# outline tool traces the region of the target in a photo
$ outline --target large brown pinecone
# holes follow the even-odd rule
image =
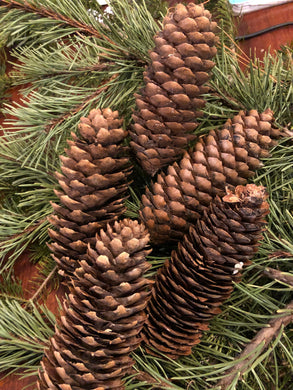
[[[141,218],[149,229],[152,242],[157,244],[180,239],[186,234],[189,228],[204,211],[216,195],[222,196],[225,192],[225,187],[229,185],[234,186],[246,183],[248,178],[252,177],[256,169],[263,165],[260,159],[269,156],[269,148],[275,144],[274,140],[280,136],[280,131],[272,126],[273,114],[269,109],[259,115],[256,110],[252,110],[247,113],[241,112],[231,120],[227,121],[222,130],[211,131],[208,135],[200,139],[191,153],[186,153],[184,157],[179,164],[175,163],[168,168],[167,174],[162,173],[158,175],[156,182],[152,184],[151,190],[147,189],[142,198]]]
[[[88,244],[95,242],[95,236],[99,229],[105,227],[107,223],[116,220],[125,210],[124,201],[130,180],[129,176],[131,172],[129,158],[125,156],[126,147],[122,145],[127,133],[121,128],[122,120],[118,118],[118,112],[110,109],[99,110],[95,109],[90,112],[89,116],[80,120],[79,128],[80,138],[72,133],[73,140],[68,141],[69,147],[66,151],[67,156],[60,156],[62,174],[57,172],[56,175],[62,190],[55,192],[59,198],[62,205],[52,204],[55,213],[48,219],[56,230],[49,229],[49,234],[53,241],[49,246],[59,267],[68,275],[72,275],[77,260],[86,253]]]
[[[96,240],[95,249],[89,247],[87,254],[84,259],[79,261],[79,268],[76,269],[72,287],[59,324],[42,361],[43,372],[39,373],[38,389],[91,390],[123,389],[123,378],[132,366],[133,362],[129,355],[140,343],[141,339],[140,332],[146,318],[145,308],[150,295],[150,288],[151,282],[142,276],[151,265],[144,259],[149,252],[146,248],[149,240],[149,235],[145,227],[136,221],[126,219],[114,223],[113,227],[107,226],[107,230],[101,230]]]
[[[213,201],[205,212],[203,218],[197,221],[196,225],[190,228],[189,233],[172,253],[171,257],[158,272],[154,289],[147,308],[148,318],[143,331],[143,338],[147,345],[152,347],[172,358],[190,354],[192,346],[199,343],[203,331],[208,329],[208,323],[217,314],[221,312],[219,307],[230,295],[233,289],[233,282],[239,282],[241,278],[241,269],[249,263],[257,250],[260,243],[261,233],[265,222],[264,217],[269,211],[264,188],[251,184],[246,186],[236,186],[235,194],[230,191],[222,200],[218,197]],[[152,349],[148,348],[152,354]]]
[[[209,78],[209,72],[214,65],[211,59],[216,53],[215,45],[217,38],[214,33],[217,24],[211,21],[211,16],[208,10],[205,10],[203,5],[187,4],[189,5],[178,4],[173,12],[166,16],[163,22],[163,30],[158,33],[154,39],[156,46],[150,54],[151,62],[144,74],[145,86],[136,98],[138,110],[133,114],[134,124],[130,133],[132,140],[131,144],[141,165],[146,172],[153,175],[161,168],[171,164],[182,156],[189,141],[195,138],[191,134],[197,126],[196,118],[202,115],[201,109],[206,104],[201,95],[208,91],[208,87],[204,85]]]

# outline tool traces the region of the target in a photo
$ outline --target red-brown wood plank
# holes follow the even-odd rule
[[[241,36],[253,33],[267,28],[273,26],[284,23],[293,22],[293,2],[291,2],[246,14],[236,18],[236,23],[238,35]],[[244,52],[249,56],[255,53],[258,58],[262,59],[266,51],[271,50],[271,52],[278,49],[283,45],[289,44],[293,42],[293,25],[290,26],[282,27],[252,38],[240,41],[239,45]]]

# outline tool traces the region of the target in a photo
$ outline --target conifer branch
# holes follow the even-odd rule
[[[55,275],[57,271],[57,264],[44,280],[37,290],[33,295],[28,302],[25,307],[26,308],[37,300],[37,298],[41,295],[43,291],[48,285],[48,284]]]
[[[247,66],[251,65],[254,69],[258,70],[260,73],[267,74],[270,79],[275,82],[277,82],[276,78],[270,74],[269,74],[263,69],[259,68],[259,67],[256,63],[251,60],[251,58],[247,59],[241,54],[237,53],[233,47],[233,49],[226,45],[224,45],[225,49],[237,58],[237,61],[241,64]]]
[[[289,285],[293,287],[293,275],[289,273],[283,272],[270,267],[266,267],[262,272],[263,274],[271,279],[282,282]]]
[[[155,378],[151,375],[148,373],[144,371],[136,371],[134,368],[130,370],[130,374],[131,374],[135,375],[135,379],[140,381],[147,382],[147,384],[153,385],[152,390],[155,390],[168,389],[169,387],[168,383],[161,380]]]
[[[32,13],[58,21],[64,22],[66,24],[76,28],[82,31],[91,36],[104,39],[113,45],[113,42],[105,35],[101,33],[91,26],[85,24],[77,20],[73,20],[66,16],[44,7],[44,6],[37,7],[27,1],[23,1],[23,2],[15,0],[2,0],[2,4],[8,8],[18,8],[28,12]]]
[[[43,355],[44,348],[48,345],[47,339],[53,335],[53,329],[55,321],[55,316],[50,312],[46,306],[37,306],[32,303],[29,312],[22,307],[21,303],[15,300],[0,300],[0,307],[0,372],[8,374],[22,368],[24,374],[36,372],[39,366],[39,362]]]
[[[109,61],[102,63],[97,63],[90,66],[82,67],[80,67],[77,71],[82,73],[83,72],[98,72],[107,71],[108,68],[109,70],[109,66],[113,66],[116,63]],[[50,73],[46,73],[45,75],[41,75],[43,81],[45,79],[49,79],[56,76],[65,76],[70,75],[72,74],[71,70],[66,69],[55,72],[57,71]],[[23,83],[21,78],[21,83],[20,85],[24,84]],[[17,73],[15,73],[14,76],[17,76]],[[13,83],[17,85],[16,81]]]
[[[0,153],[0,158],[7,161],[13,162],[14,164],[22,169],[24,168],[23,161],[15,157],[13,157],[10,155],[4,153]],[[55,176],[54,172],[51,172],[47,170],[46,173],[46,175],[54,179],[55,181]]]
[[[247,56],[247,55],[234,40],[234,38],[226,32],[222,31],[226,36],[230,39],[233,46],[232,48],[227,45],[224,44],[224,48],[234,56],[236,57],[239,64],[243,65],[248,67],[250,65],[261,73],[266,74],[275,82],[279,81],[273,76],[264,70],[265,69],[260,68],[259,63],[257,63],[251,60],[251,58]],[[283,83],[282,80],[281,83]],[[237,50],[234,49],[236,48]]]
[[[26,299],[21,297],[8,294],[2,293],[0,293],[0,299],[3,300],[10,300],[19,301],[21,303],[26,303],[29,301]]]
[[[42,219],[38,221],[32,226],[30,226],[25,229],[20,233],[17,233],[11,236],[10,239],[16,239],[22,236],[28,235],[33,232],[37,229],[45,222],[46,222],[46,219]]]
[[[227,95],[224,95],[218,92],[213,91],[211,94],[212,95],[217,98],[219,98],[221,102],[226,103],[227,106],[233,110],[241,108],[241,109],[245,109],[244,105],[243,105],[236,99],[231,96]]]
[[[15,54],[19,64],[13,75],[13,85],[26,85],[24,94],[30,98],[26,107],[16,107],[6,104],[5,112],[18,119],[10,122],[11,128],[6,130],[5,141],[1,146],[0,158],[1,162],[0,185],[5,190],[0,218],[1,231],[0,246],[2,256],[13,253],[5,264],[9,269],[27,245],[33,243],[46,248],[48,222],[38,225],[52,211],[50,206],[56,181],[52,173],[59,168],[58,155],[62,153],[66,138],[81,116],[86,116],[89,109],[96,105],[121,110],[125,118],[130,118],[134,99],[132,95],[141,84],[143,68],[149,59],[148,52],[153,45],[152,37],[157,29],[153,16],[155,0],[134,1],[120,0],[112,2],[113,15],[99,23],[94,16],[95,12],[102,13],[95,2],[85,1],[3,0],[0,8],[3,27],[1,36],[9,47],[17,47]],[[256,350],[234,362],[235,353],[239,353],[251,340],[253,332],[268,324],[268,313],[275,313],[278,307],[285,307],[293,277],[289,276],[287,259],[292,258],[293,217],[291,213],[293,184],[292,176],[293,158],[292,147],[285,141],[274,149],[271,158],[263,160],[264,165],[256,181],[267,187],[271,200],[270,226],[273,234],[269,235],[260,255],[265,263],[253,268],[258,272],[248,272],[245,281],[234,293],[222,315],[212,323],[211,330],[194,350],[192,355],[176,361],[144,356],[138,364],[142,369],[131,373],[139,383],[133,385],[131,375],[128,388],[177,389],[181,388],[203,390],[216,383],[225,373],[235,381],[249,373],[249,388],[269,388],[272,380],[276,388],[287,388],[288,367],[292,362],[292,344],[289,327],[275,339],[265,351],[261,341]],[[229,29],[224,29],[212,83],[213,92],[206,96],[207,104],[196,133],[203,134],[225,122],[240,107],[262,110],[269,107],[274,111],[278,126],[290,126],[292,99],[292,51],[273,57],[269,55],[262,62],[252,61],[235,43]],[[0,370],[13,370],[18,367],[37,370],[47,338],[52,335],[53,320],[45,337],[35,333],[44,326],[33,322],[31,314],[35,305],[55,274],[53,270],[56,264],[52,261],[38,281],[28,307],[24,310],[27,303],[5,289],[0,296],[10,302],[7,310],[0,302],[0,333],[3,352],[0,345]],[[131,218],[138,215],[144,175],[136,175],[131,202],[126,201]],[[153,266],[150,276],[162,265],[170,250],[164,243],[163,248],[155,248],[154,256],[149,259]],[[230,369],[243,360],[247,365],[240,373]],[[220,7],[227,1],[221,0],[215,3]],[[275,252],[281,248],[287,251],[279,255]],[[93,14],[87,10],[88,4],[92,5]],[[273,268],[266,267],[267,258]],[[240,63],[244,64],[246,72],[241,70]],[[23,341],[27,336],[28,342],[24,346]],[[45,255],[39,253],[37,261]],[[250,361],[253,365],[253,370],[248,366]],[[33,7],[40,10],[34,13]]]
[[[84,100],[81,104],[76,107],[75,107],[70,111],[64,115],[63,115],[59,118],[52,120],[45,128],[45,132],[48,133],[56,126],[59,125],[65,121],[70,117],[76,114],[84,109],[88,104],[92,102],[92,100],[99,96],[100,94],[108,89],[110,85],[110,83],[118,77],[117,73],[103,83],[101,83],[100,87],[93,93],[86,98]]]
[[[278,310],[281,315],[270,320],[267,327],[261,329],[236,359],[240,361],[231,369],[226,372],[226,376],[221,379],[218,383],[216,387],[218,389],[224,390],[228,389],[230,384],[234,381],[237,376],[240,379],[247,369],[256,359],[260,354],[262,352],[267,348],[269,344],[279,333],[283,329],[293,321],[293,301],[291,301],[283,310]]]
[[[24,297],[24,294],[21,282],[12,272],[12,274],[6,271],[1,274],[0,293],[0,301],[9,301],[7,300],[17,301],[21,303],[22,304],[23,304],[29,301]]]

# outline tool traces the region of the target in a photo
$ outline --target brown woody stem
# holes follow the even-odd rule
[[[153,385],[152,390],[155,390],[168,389],[168,383],[161,380],[155,378],[149,374],[144,371],[136,371],[133,367],[128,374],[135,375],[135,379],[146,382],[149,384]]]
[[[66,114],[57,119],[53,120],[45,127],[45,131],[48,133],[56,126],[60,124],[70,117],[71,116],[77,113],[87,106],[93,99],[100,95],[103,91],[107,90],[109,86],[108,83],[118,77],[117,73],[103,83],[94,93],[89,96],[78,106]]]
[[[56,274],[57,268],[57,264],[45,279],[34,294],[27,303],[26,305],[26,309],[29,304],[34,303],[35,300],[39,297],[42,292],[47,286],[49,282],[54,276]]]
[[[293,287],[293,275],[289,273],[284,272],[274,269],[275,268],[265,267],[262,272],[263,274],[271,279],[282,282],[289,285]]]
[[[230,108],[235,109],[235,107],[239,108],[240,107],[241,109],[245,109],[244,105],[240,104],[236,100],[236,99],[227,94],[223,95],[215,91],[211,91],[210,94],[220,99],[222,101],[220,102],[225,102]]]
[[[217,385],[217,389],[226,390],[233,381],[237,376],[241,378],[244,373],[247,369],[259,355],[260,353],[266,349],[271,341],[277,336],[281,329],[285,327],[293,321],[293,299],[285,308],[279,311],[281,314],[277,317],[270,320],[267,327],[261,329],[251,341],[237,358],[237,360],[241,360],[240,362],[234,365],[232,369],[228,370],[225,377],[220,380]],[[262,345],[261,350],[259,349],[259,345]]]
[[[32,233],[35,230],[46,221],[46,219],[42,219],[38,221],[34,224],[35,225],[30,226],[22,231],[21,233],[17,233],[11,236],[10,238],[13,239],[23,236],[23,235]]]
[[[3,5],[12,8],[20,8],[25,10],[25,11],[33,13],[59,21],[79,29],[90,35],[101,38],[102,37],[109,42],[113,43],[108,37],[102,34],[94,28],[81,22],[69,18],[52,10],[46,8],[42,6],[39,8],[25,1],[23,3],[16,0],[2,0]]]

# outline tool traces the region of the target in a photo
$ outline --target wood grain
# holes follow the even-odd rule
[[[246,14],[241,17],[236,17],[235,22],[237,27],[238,35],[241,36],[253,33],[282,23],[293,22],[293,2],[291,2]],[[269,50],[272,52],[281,48],[282,45],[293,43],[293,25],[290,26],[282,27],[255,37],[238,42],[240,47],[250,58],[256,55],[257,58],[263,59],[264,54]]]

